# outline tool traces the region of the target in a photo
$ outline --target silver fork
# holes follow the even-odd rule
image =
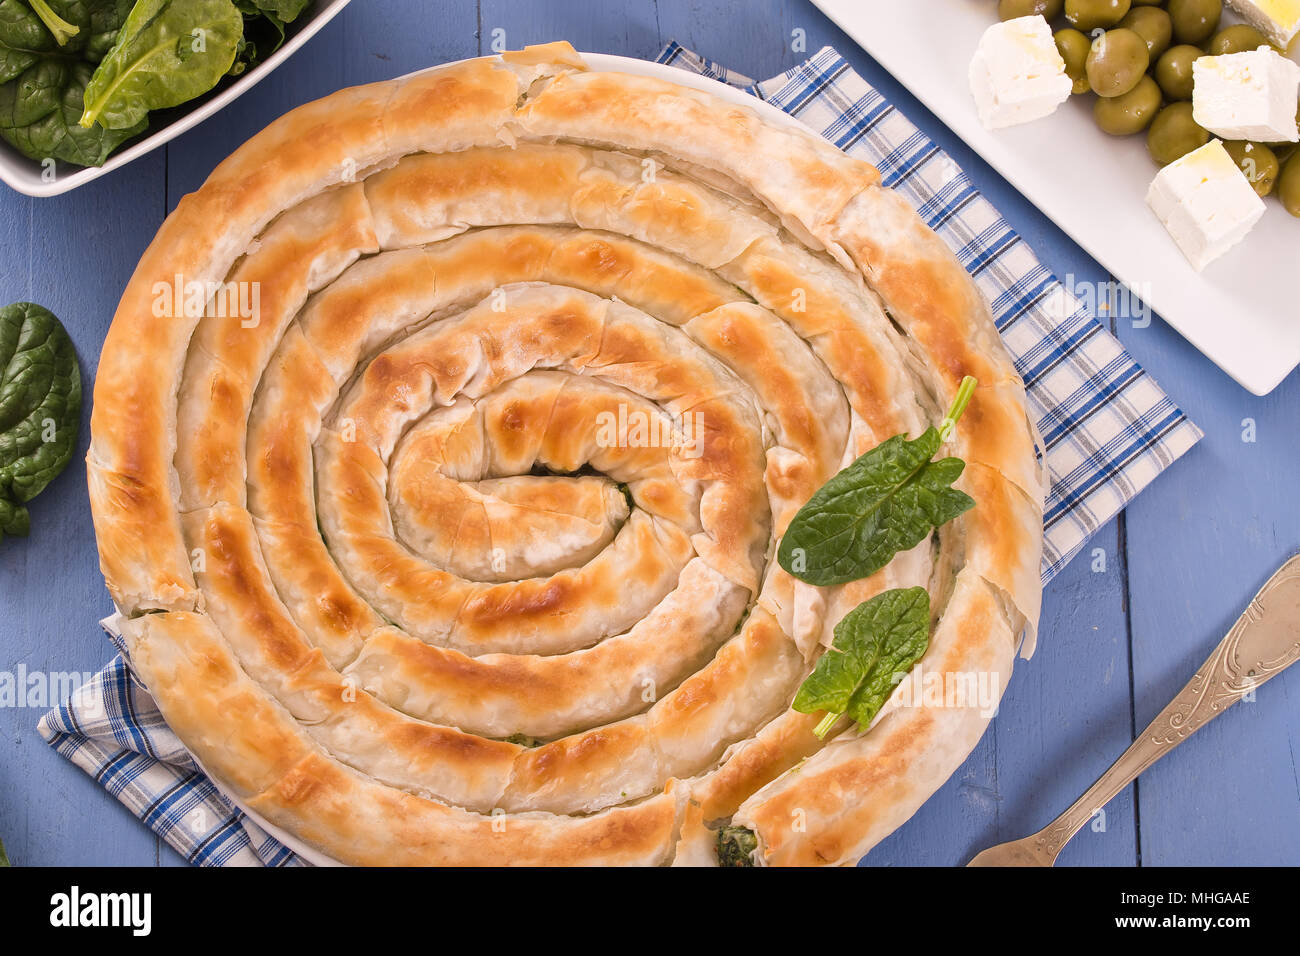
[[[1103,807],[1139,775],[1202,726],[1300,658],[1300,554],[1286,561],[1260,590],[1219,645],[1184,688],[1106,772],[1076,802],[1051,824],[1029,837],[993,846],[976,855],[967,866],[1052,866],[1064,845]]]

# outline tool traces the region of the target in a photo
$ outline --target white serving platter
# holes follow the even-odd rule
[[[232,102],[267,76],[318,32],[348,4],[349,0],[318,0],[291,28],[292,33],[281,48],[256,67],[221,91],[169,123],[130,145],[112,154],[102,166],[83,168],[60,163],[53,171],[53,176],[46,176],[42,165],[24,156],[7,143],[0,141],[0,180],[20,193],[35,197],[50,197],[73,190],[131,162],[186,132]]]
[[[713,94],[732,103],[750,107],[766,120],[780,126],[800,126],[799,122],[781,110],[737,89],[711,79],[684,70],[634,58],[604,54],[582,53],[583,57],[592,69],[596,70],[655,76],[689,87]],[[232,804],[238,807],[255,823],[273,837],[310,863],[320,866],[339,866],[338,862],[279,827],[266,821],[260,814],[248,808],[245,802],[234,797],[225,786],[207,774],[214,784]],[[105,626],[117,631],[116,618],[106,619]],[[437,69],[450,63],[428,68]],[[193,759],[203,769],[198,759]]]
[[[990,133],[979,123],[966,74],[981,34],[998,18],[992,0],[812,0],[827,15],[1017,189],[1119,280],[1236,381],[1257,396],[1271,392],[1300,362],[1300,224],[1270,196],[1266,215],[1241,245],[1197,274],[1144,202],[1147,190],[1158,169],[1145,151],[1145,136],[1111,138],[1097,129],[1091,115],[1091,97],[1075,97],[1047,119]],[[1290,52],[1300,61],[1299,41]],[[1229,13],[1223,23],[1237,22]]]

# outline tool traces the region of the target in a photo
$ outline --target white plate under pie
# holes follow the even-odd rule
[[[1092,97],[1074,97],[1050,118],[990,133],[979,123],[966,72],[982,32],[998,19],[992,0],[813,0],[816,5],[1027,198],[1195,346],[1244,387],[1258,396],[1271,392],[1300,362],[1300,223],[1270,197],[1266,216],[1241,244],[1197,274],[1144,202],[1147,189],[1158,170],[1145,151],[1145,136],[1111,138],[1098,130],[1092,118]],[[1300,61],[1299,41],[1291,47],[1291,56]],[[1225,25],[1237,19],[1226,13]]]

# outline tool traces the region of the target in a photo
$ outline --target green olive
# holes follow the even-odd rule
[[[1004,21],[1029,16],[1041,15],[1050,21],[1061,15],[1065,0],[999,0],[998,7],[999,20]]]
[[[1276,188],[1278,197],[1288,212],[1293,216],[1300,218],[1300,152],[1296,152],[1283,166],[1278,179]]]
[[[1204,54],[1200,48],[1192,45],[1179,45],[1171,48],[1162,55],[1157,62],[1154,75],[1167,99],[1172,101],[1191,100],[1193,92],[1193,62]]]
[[[1202,44],[1217,31],[1222,14],[1223,6],[1221,0],[1169,0],[1167,9],[1172,21],[1174,39],[1180,44]]]
[[[1147,45],[1150,59],[1153,64],[1169,47],[1172,40],[1172,22],[1166,10],[1155,7],[1135,7],[1119,22],[1119,27],[1129,29],[1141,36]]]
[[[1089,92],[1091,88],[1086,73],[1086,61],[1093,42],[1085,34],[1072,28],[1064,28],[1053,34],[1056,46],[1066,64],[1066,72],[1073,84],[1072,93],[1077,95]]]
[[[1209,142],[1210,134],[1194,121],[1191,103],[1179,102],[1168,105],[1157,114],[1148,131],[1147,147],[1152,158],[1163,167]]]
[[[1216,33],[1206,48],[1208,54],[1214,56],[1253,51],[1262,46],[1269,46],[1269,41],[1261,32],[1252,26],[1245,24],[1236,24]]]
[[[1164,5],[1165,0],[1132,0],[1132,7],[1151,6],[1159,7]]]
[[[1131,6],[1131,0],[1065,0],[1064,8],[1066,17],[1072,26],[1086,33],[1100,28],[1107,29],[1116,26],[1129,11]]]
[[[1105,133],[1116,136],[1131,135],[1142,131],[1148,127],[1160,109],[1162,101],[1159,85],[1149,76],[1143,76],[1133,90],[1119,96],[1107,98],[1098,98],[1094,105],[1094,117],[1098,125]]]
[[[1134,89],[1147,71],[1150,61],[1145,40],[1132,30],[1118,28],[1104,33],[1093,41],[1086,62],[1087,77],[1092,88],[1099,96],[1107,97],[1119,96]]]
[[[1280,164],[1275,154],[1269,147],[1262,144],[1243,141],[1228,141],[1223,144],[1225,149],[1259,196],[1263,197],[1269,195],[1273,190],[1280,171]]]

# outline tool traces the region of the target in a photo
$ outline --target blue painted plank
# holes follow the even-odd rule
[[[486,54],[503,48],[516,49],[526,45],[567,39],[577,50],[649,58],[653,58],[662,47],[655,3],[647,0],[626,0],[622,3],[592,4],[568,3],[535,3],[528,0],[483,0],[480,4],[481,51]]]
[[[764,79],[790,68],[831,41],[831,34],[839,31],[809,3],[774,0],[746,3],[713,2],[700,4],[660,0],[658,6],[662,43],[674,40],[705,56],[757,79]],[[839,43],[840,52],[847,52],[848,46]]]
[[[1236,386],[1168,329],[1153,325],[1149,330],[1130,329],[1124,337],[1138,358],[1163,362],[1170,370],[1166,380],[1207,434],[1187,463],[1167,476],[1158,495],[1142,499],[1129,509],[1133,652],[1138,721],[1143,725],[1178,691],[1224,635],[1251,596],[1281,562],[1300,548],[1300,512],[1295,503],[1296,475],[1300,467],[1300,447],[1296,440],[1296,411],[1300,404],[1300,375],[1293,374],[1268,398],[1255,398]],[[1256,702],[1238,704],[1149,771],[1142,781],[1141,810],[1143,863],[1159,865],[1206,863],[1247,865],[1300,864],[1300,789],[1295,760],[1300,750],[1300,672],[1293,668],[1259,690]],[[1245,441],[1253,422],[1256,441]]]

